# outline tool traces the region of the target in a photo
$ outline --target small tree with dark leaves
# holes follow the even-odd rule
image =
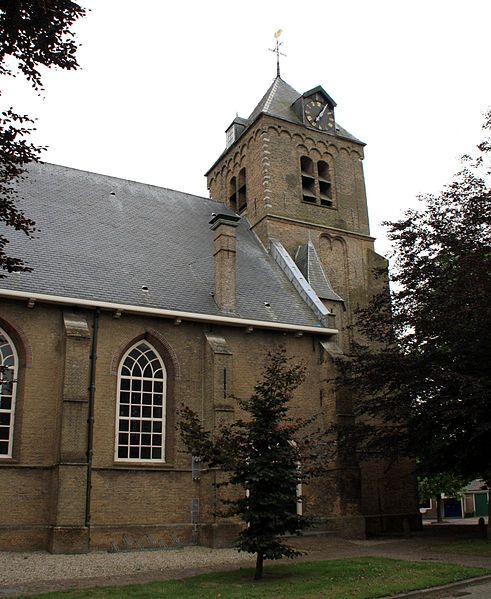
[[[218,467],[228,474],[228,481],[222,484],[238,487],[240,491],[237,499],[223,500],[226,508],[222,515],[239,517],[245,525],[239,536],[237,543],[239,550],[256,554],[255,581],[263,577],[263,563],[265,559],[292,558],[300,554],[281,539],[284,534],[300,534],[311,522],[309,518],[297,514],[296,505],[302,498],[296,496],[297,486],[320,473],[319,459],[320,445],[313,442],[323,436],[320,430],[313,430],[315,419],[295,420],[288,416],[288,404],[294,391],[304,381],[304,368],[291,364],[284,349],[275,353],[269,354],[262,380],[255,386],[253,395],[247,400],[238,400],[239,405],[250,417],[246,420],[240,419],[228,426],[223,426],[213,436],[204,430],[198,416],[187,407],[183,407],[180,413],[180,431],[187,448],[211,467]]]
[[[67,69],[76,69],[78,65],[75,55],[77,47],[71,27],[76,20],[85,14],[85,10],[75,2],[68,0],[0,0],[0,76],[14,77],[19,73],[26,77],[36,92],[43,90],[40,66]],[[33,130],[34,120],[27,115],[19,114],[10,107],[0,110],[0,221],[32,238],[36,230],[35,223],[25,215],[17,205],[17,192],[14,183],[25,174],[27,165],[33,162],[39,162],[41,153],[45,148],[28,142],[27,139]],[[6,250],[9,240],[5,235],[0,234],[0,270],[11,272],[32,270],[20,258],[7,255]],[[0,277],[6,276],[0,272]]]

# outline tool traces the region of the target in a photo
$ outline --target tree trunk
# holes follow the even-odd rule
[[[256,562],[256,568],[255,573],[254,580],[261,580],[263,576],[263,564],[264,558],[262,554],[258,552]]]
[[[437,502],[437,522],[440,523],[442,522],[442,500],[441,493],[439,493],[436,498]]]

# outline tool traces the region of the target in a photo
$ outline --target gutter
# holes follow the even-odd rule
[[[0,297],[9,299],[26,300],[32,305],[37,301],[44,303],[55,304],[92,308],[114,312],[120,315],[123,313],[140,315],[139,314],[197,322],[202,322],[227,326],[244,327],[272,330],[280,330],[288,332],[300,332],[316,334],[327,336],[338,334],[338,329],[319,326],[298,325],[233,317],[181,311],[130,305],[68,297],[45,294],[25,292],[5,289],[0,289]]]
[[[329,319],[334,317],[321,301],[309,283],[302,274],[296,264],[280,242],[272,237],[270,240],[270,248],[271,254],[276,262],[288,278],[304,301],[319,319],[321,323],[325,325],[329,323]]]
[[[90,359],[90,379],[89,392],[88,415],[87,462],[86,491],[85,522],[85,527],[90,527],[91,519],[91,502],[92,480],[93,447],[94,425],[94,405],[95,391],[96,371],[97,349],[97,344],[99,325],[100,308],[97,308],[94,313],[92,339]]]

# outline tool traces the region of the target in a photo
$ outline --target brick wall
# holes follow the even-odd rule
[[[30,310],[21,302],[5,302],[1,304],[0,318],[22,322],[23,331],[32,348],[32,366],[23,370],[23,388],[18,403],[17,441],[13,460],[0,462],[0,547],[5,549],[48,546],[54,551],[86,551],[90,533],[90,547],[120,548],[145,545],[155,546],[198,541],[198,532],[190,520],[193,500],[199,499],[199,526],[203,528],[202,541],[220,545],[229,534],[230,526],[214,516],[218,500],[212,484],[216,473],[203,471],[200,481],[192,481],[191,458],[175,431],[175,408],[182,402],[203,416],[209,429],[240,414],[236,402],[223,396],[223,369],[227,368],[227,394],[247,398],[258,379],[265,352],[284,344],[289,354],[306,365],[308,381],[296,392],[292,407],[292,414],[308,417],[321,411],[326,422],[335,416],[336,400],[325,391],[322,406],[320,390],[332,367],[322,352],[317,338],[257,330],[252,333],[238,327],[214,327],[184,322],[177,327],[172,320],[127,316],[116,319],[108,312],[101,313],[98,339],[94,413],[94,445],[89,532],[85,526],[86,459],[71,462],[63,457],[62,414],[78,417],[63,409],[67,400],[63,393],[67,364],[60,352],[68,347],[62,340],[66,333],[62,308],[39,304]],[[164,353],[171,379],[169,390],[167,463],[158,465],[121,463],[114,460],[117,376],[115,366],[127,347],[145,335]],[[342,468],[319,487],[313,484],[305,489],[307,509],[325,518],[332,528],[340,528],[339,519],[348,510],[340,492],[339,480],[343,475]],[[71,367],[77,370],[86,369],[87,351],[82,351]],[[77,314],[87,323],[91,335],[92,312],[80,310]],[[87,435],[84,428],[80,437],[73,433],[73,440],[77,448]],[[211,342],[214,337],[223,340],[227,351]],[[81,426],[85,423],[86,413],[78,416]],[[348,511],[354,512],[355,499]],[[44,383],[37,385],[36,376]]]

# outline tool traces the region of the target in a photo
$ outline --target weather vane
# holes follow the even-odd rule
[[[281,56],[285,56],[287,55],[281,52],[280,51],[280,47],[282,44],[282,42],[279,42],[279,38],[282,34],[282,30],[280,29],[275,32],[274,36],[276,41],[275,42],[275,47],[272,49],[268,49],[271,51],[275,53],[276,53],[277,59],[277,77],[280,77],[280,54]]]

